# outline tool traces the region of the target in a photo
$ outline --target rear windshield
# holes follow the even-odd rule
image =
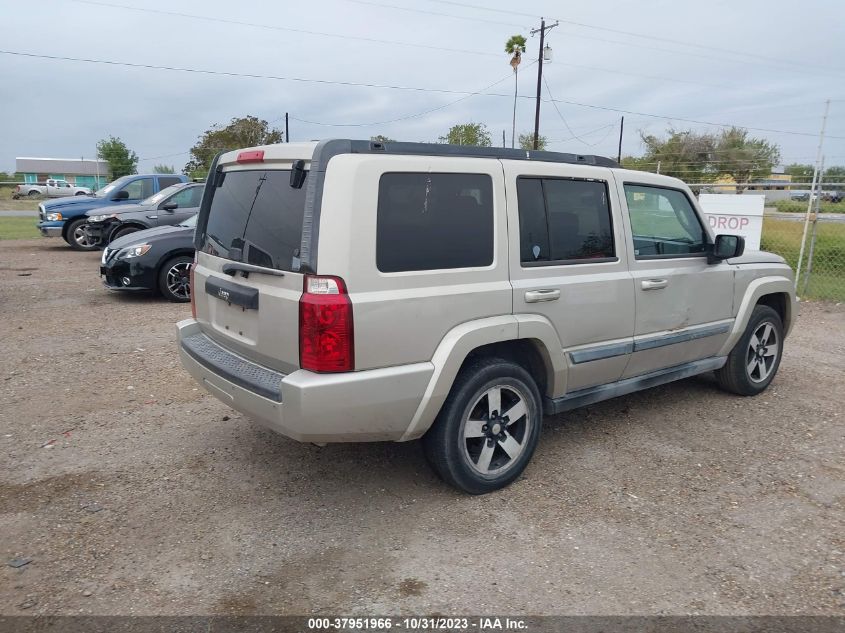
[[[212,201],[202,246],[203,251],[216,256],[260,266],[290,271],[297,270],[304,214],[305,187],[297,189],[290,187],[290,170],[251,170],[225,172],[222,184],[214,189]]]

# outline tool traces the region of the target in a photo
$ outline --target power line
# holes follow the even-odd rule
[[[795,66],[801,68],[811,68],[804,64],[785,59],[774,58],[758,54],[700,44],[658,36],[648,35],[624,30],[598,26],[591,24],[555,17],[550,17],[560,22],[583,28],[608,32],[633,37],[700,49],[726,53],[737,56],[756,58],[764,61]],[[484,11],[521,16],[536,19],[539,15],[511,10],[495,9],[478,5],[459,2],[452,0],[427,0],[430,2]],[[845,73],[845,69],[837,68],[827,68],[827,70],[838,73]]]
[[[470,21],[474,23],[478,22],[523,29],[528,28],[524,25],[497,21],[481,18],[464,16],[409,7],[405,7],[366,0],[344,0],[348,2],[361,5],[365,5],[402,11],[450,18]]]
[[[117,4],[92,0],[70,0],[75,3],[163,15],[201,20],[218,23],[250,27],[309,35],[361,41],[371,43],[385,44],[457,53],[499,57],[501,56],[490,52],[446,47],[378,38],[374,38],[337,33],[317,31],[257,23],[202,15]]]
[[[309,30],[213,17],[209,16],[111,3],[97,0],[69,0],[76,3],[155,14],[250,27],[324,37],[329,37],[360,41],[373,44],[394,45],[455,53],[465,53],[483,56],[501,58],[501,54],[484,51],[452,48],[400,41]],[[559,62],[560,65],[587,70],[638,77],[667,82],[680,83],[710,87],[731,87],[725,84],[715,84],[683,79],[647,75],[615,69],[581,65],[564,62]],[[346,0],[355,3],[396,8],[391,5],[384,5],[363,0]],[[422,10],[410,9],[416,12],[446,15]],[[477,18],[469,18],[475,22]]]
[[[300,77],[257,74],[159,65],[54,55],[40,54],[6,50],[0,50],[1,54],[32,58],[87,63],[152,70],[161,70],[218,76],[285,81],[330,85],[397,90],[415,92],[464,95],[470,96],[477,94],[483,96],[513,98],[513,95],[504,93],[475,93],[471,91],[371,83],[319,79]],[[816,137],[816,133],[756,127],[734,124],[720,123],[661,114],[647,113],[620,108],[559,99],[543,99],[547,102],[560,103],[591,109],[615,112],[669,121],[678,121],[725,128],[740,127],[749,130],[799,136]],[[523,99],[534,99],[534,97],[526,95],[518,95]],[[827,136],[834,139],[845,139],[845,136]]]
[[[481,94],[487,90],[510,79],[512,75],[508,75],[481,89],[465,95],[455,100],[437,107],[432,108],[416,113],[384,121],[365,123],[336,123],[320,122],[298,118],[292,115],[290,118],[299,122],[318,126],[337,127],[369,127],[389,124],[423,116],[449,107],[470,98]],[[538,62],[535,60],[525,66],[528,67]]]

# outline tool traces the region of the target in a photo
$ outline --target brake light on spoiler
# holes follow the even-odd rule
[[[243,151],[239,153],[237,157],[236,162],[240,164],[247,163],[264,162],[264,150],[253,150],[251,151]]]

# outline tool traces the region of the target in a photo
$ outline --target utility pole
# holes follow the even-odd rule
[[[624,116],[621,117],[619,136],[617,161],[621,166],[621,158],[622,144],[624,125]]]
[[[539,126],[542,80],[542,73],[544,54],[544,42],[545,32],[557,26],[559,22],[546,27],[544,18],[541,18],[541,25],[539,29],[533,29],[529,32],[532,36],[536,33],[540,33],[538,65],[538,70],[535,113],[535,121],[533,143],[533,149],[538,150],[539,134]]]
[[[287,111],[285,114],[285,142],[289,144],[289,117]]]
[[[505,148],[506,148],[506,132],[503,128],[502,133],[502,147]]]
[[[797,292],[800,277],[802,262],[809,223],[810,215],[813,203],[813,194],[816,190],[816,188],[820,174],[819,174],[822,157],[822,153],[823,143],[830,103],[830,99],[826,100],[819,139],[816,161],[810,195],[806,212],[798,262],[795,277],[795,288]]]

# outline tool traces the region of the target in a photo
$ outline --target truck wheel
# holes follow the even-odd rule
[[[745,396],[757,395],[766,389],[773,379],[779,367],[782,355],[783,335],[783,325],[779,314],[769,306],[759,305],[754,308],[745,331],[729,355],[727,363],[720,369],[716,371],[716,376],[721,387],[730,392]]]
[[[124,227],[120,227],[112,231],[111,236],[110,234],[109,242],[113,241],[119,238],[132,233],[136,232],[140,230],[138,227],[132,226],[126,226]]]
[[[41,195],[40,192],[39,192],[35,190],[32,190],[28,192],[27,196],[31,198],[39,197]]]
[[[539,390],[529,373],[518,364],[499,358],[479,360],[461,371],[434,423],[422,440],[427,459],[439,476],[448,483],[470,494],[482,494],[505,487],[517,479],[530,461],[539,439],[542,419],[542,411]]]
[[[71,222],[68,226],[65,239],[72,248],[76,250],[85,251],[97,250],[99,245],[97,241],[91,238],[84,229],[84,225],[86,222],[86,218],[80,218]]]
[[[185,256],[179,256],[170,260],[163,265],[159,272],[159,289],[162,295],[170,301],[177,302],[185,302],[190,301],[190,268],[193,262],[193,258]]]
[[[86,195],[86,193],[82,191],[80,191],[73,194],[76,196],[82,196]]]

